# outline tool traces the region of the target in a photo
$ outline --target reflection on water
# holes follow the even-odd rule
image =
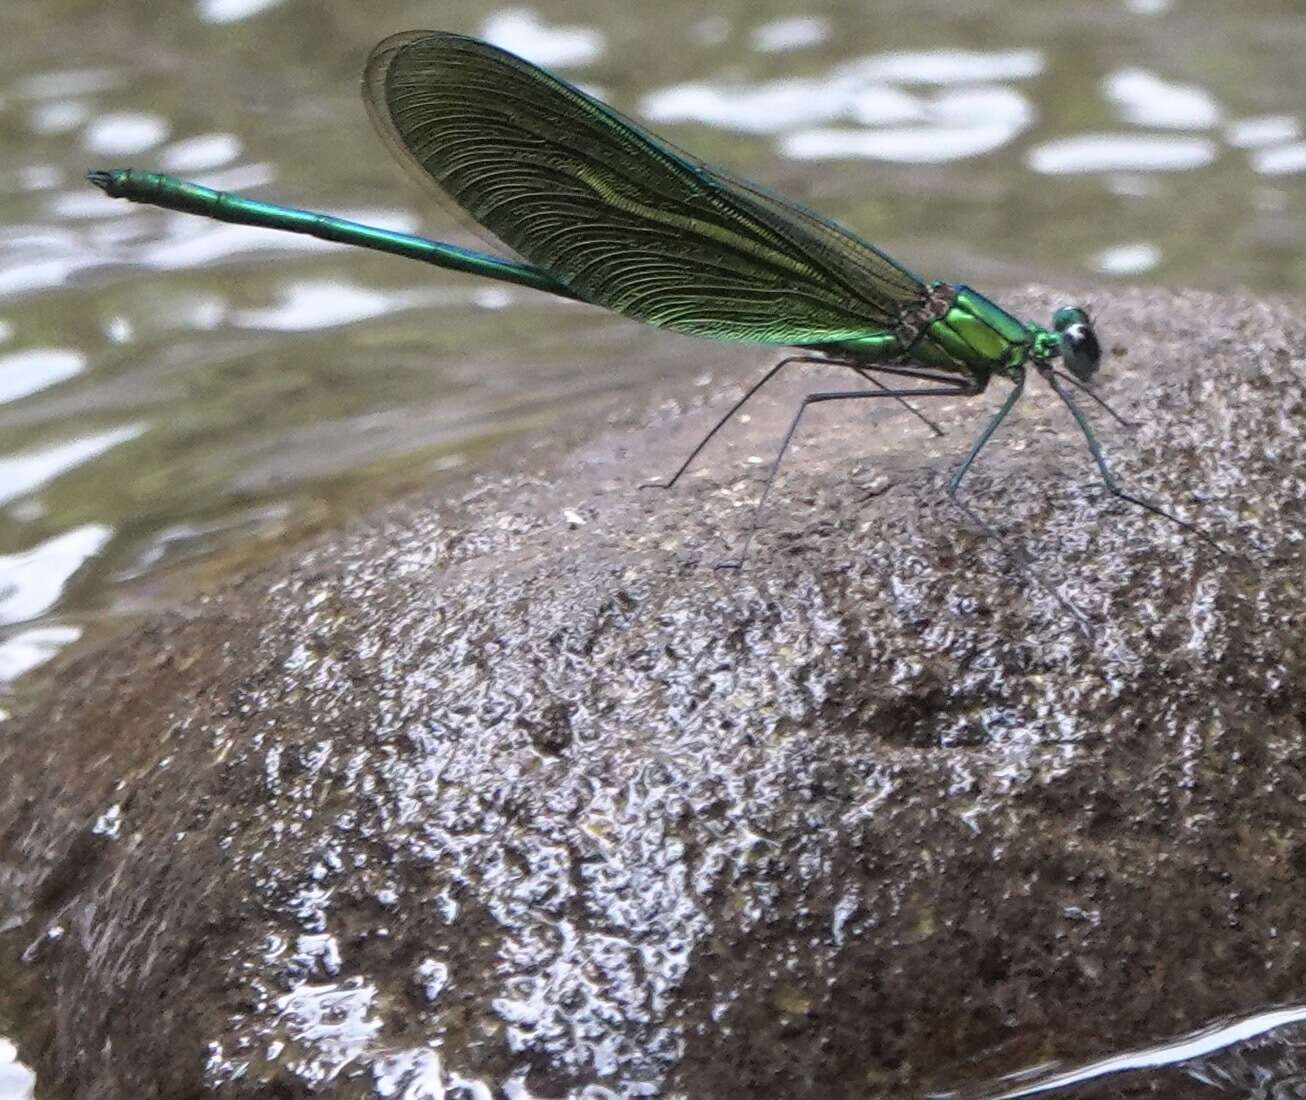
[[[1144,135],[1125,133],[1080,135],[1039,145],[1028,153],[1028,165],[1036,172],[1046,174],[1068,174],[1113,172],[1184,171],[1206,166],[1215,160],[1219,152],[1217,144],[1208,138],[1161,135]]]
[[[291,1038],[304,1040],[318,1053],[313,1063],[302,1066],[301,1077],[326,1084],[370,1047],[381,1029],[381,1021],[374,1011],[376,988],[356,978],[337,984],[304,984],[278,999],[277,1005],[287,1034]]]
[[[237,159],[242,151],[241,142],[236,135],[228,133],[213,133],[199,135],[179,141],[160,151],[158,158],[159,168],[166,172],[190,174],[209,171],[229,164]]]
[[[1140,274],[1156,267],[1159,263],[1161,258],[1159,250],[1154,245],[1144,242],[1117,245],[1103,250],[1096,257],[1094,263],[1095,269],[1105,275],[1123,276]]]
[[[301,283],[284,289],[279,302],[267,308],[232,312],[229,322],[241,328],[258,328],[282,331],[301,331],[349,324],[405,308],[435,305],[450,297],[439,290],[427,289],[386,293],[355,284],[326,280]]]
[[[590,65],[603,53],[605,36],[596,29],[583,26],[563,26],[546,22],[531,9],[513,8],[499,11],[486,18],[479,29],[480,36],[541,66],[562,68]]]
[[[40,135],[50,135],[66,133],[76,129],[86,123],[90,115],[90,108],[88,104],[77,100],[56,100],[34,105],[28,116],[29,125],[33,133]]]
[[[137,437],[145,430],[145,424],[135,424],[42,447],[32,451],[0,457],[0,506],[34,493],[57,478],[102,455],[110,449]],[[39,502],[33,500],[22,513],[30,517],[38,515]]]
[[[99,116],[92,120],[83,131],[82,144],[88,153],[103,156],[125,156],[143,153],[158,146],[169,136],[169,126],[166,120],[154,115],[134,112],[121,112]]]
[[[787,78],[748,85],[719,86],[700,82],[675,85],[646,94],[641,103],[641,114],[657,123],[695,122],[748,133],[784,134],[779,151],[800,156],[792,150],[812,132],[800,128],[845,119],[872,127],[915,121],[962,122],[981,128],[996,125],[1010,130],[1013,115],[1020,120],[1016,133],[1032,118],[1033,108],[1019,92],[980,81],[1027,79],[1040,73],[1044,61],[1037,51],[1007,51],[985,54],[968,51],[933,51],[926,53],[879,55],[839,65],[823,76],[800,79]],[[965,91],[916,96],[904,90],[907,85],[968,85]],[[953,152],[946,139],[928,160],[943,161],[973,154]],[[849,137],[843,156],[856,156],[856,130],[842,130]],[[840,155],[837,144],[829,155]]]
[[[1284,115],[1274,115],[1265,117],[1242,119],[1231,122],[1226,132],[1226,139],[1230,145],[1241,148],[1271,147],[1294,142],[1300,135],[1300,124],[1296,117]]]
[[[761,52],[778,52],[812,46],[825,41],[830,36],[830,25],[828,20],[819,16],[796,16],[775,20],[755,28],[751,36],[752,48]]]
[[[1291,1100],[1306,1094],[1306,1007],[1294,1006],[1261,1012],[1243,1018],[1222,1021],[1178,1039],[1092,1061],[1076,1067],[1042,1066],[1011,1075],[999,1082],[935,1096],[934,1100],[1015,1100],[1038,1096],[1051,1098],[1089,1095],[1082,1087],[1109,1081],[1113,1097],[1179,1095],[1177,1074],[1208,1087],[1200,1095],[1243,1100]]]
[[[82,372],[86,366],[86,357],[82,352],[70,349],[48,348],[33,348],[28,350],[0,356],[0,404],[13,401],[64,381]],[[0,483],[0,493],[5,491]]]
[[[800,130],[785,137],[780,144],[781,152],[796,159],[832,159],[860,157],[906,164],[930,164],[964,159],[996,151],[1009,143],[1034,122],[1033,105],[1015,90],[998,86],[944,92],[932,98],[914,97],[912,116],[922,123],[914,126],[882,125],[867,129],[823,128]],[[872,111],[886,100],[882,95],[861,96],[853,111],[856,120],[870,124],[878,122]]]
[[[1031,1097],[1130,1100],[1152,1097],[1208,1097],[1212,1100],[1298,1100],[1306,1094],[1306,1008],[1286,1007],[1221,1021],[1173,1040],[1072,1066],[1050,1063],[957,1090],[930,1094],[930,1100],[1024,1100]],[[287,1040],[309,1041],[316,1057],[295,1063],[295,1073],[310,1088],[339,1077],[347,1067],[368,1069],[379,1096],[445,1096],[462,1089],[475,1096],[528,1096],[524,1080],[491,1081],[470,1079],[446,1070],[437,1052],[426,1048],[406,1049],[378,1042],[381,1024],[376,1014],[376,989],[359,977],[333,982],[305,981],[277,1000],[279,1037],[269,1041],[269,1059],[280,1058]],[[214,1046],[207,1065],[210,1080],[218,1084],[237,1077],[247,1065]],[[416,982],[433,1001],[441,994],[444,966],[427,959],[417,967]],[[320,943],[308,943],[305,958],[310,972],[322,969]],[[573,1098],[616,1095],[598,1085],[566,1093]],[[495,1005],[500,1012],[520,1011],[520,1003],[506,1000]],[[331,941],[331,937],[301,936],[301,954],[307,941]]]
[[[1130,68],[1118,71],[1107,77],[1103,85],[1106,98],[1112,102],[1124,121],[1140,126],[1182,129],[1208,129],[1218,125],[1222,112],[1214,98],[1202,88],[1192,85],[1173,84],[1146,70]]]
[[[432,480],[506,432],[539,423],[563,404],[640,383],[660,370],[701,369],[685,345],[567,304],[326,244],[117,203],[84,185],[86,168],[132,162],[402,230],[470,239],[395,169],[368,130],[356,93],[362,57],[377,38],[412,26],[412,7],[325,0],[316,22],[270,0],[177,0],[139,18],[126,10],[48,47],[49,18],[21,8],[0,45],[0,662],[0,680],[18,674],[120,600],[123,590],[218,549],[335,521],[364,499]],[[1306,151],[1300,119],[1306,34],[1286,0],[1211,11],[1165,0],[1122,0],[1091,10],[1008,0],[987,4],[983,16],[922,17],[915,3],[881,0],[864,12],[831,3],[760,9],[665,4],[633,13],[581,5],[496,8],[452,0],[435,22],[479,34],[595,88],[684,144],[846,219],[926,274],[995,286],[1031,279],[1139,278],[1288,290],[1306,287]]]
[[[1289,145],[1254,150],[1251,159],[1254,170],[1262,175],[1286,175],[1306,172],[1306,143],[1296,143]]]
[[[0,625],[28,622],[52,609],[57,603],[68,580],[91,558],[101,552],[114,532],[102,524],[88,524],[68,531],[20,553],[0,556]]]
[[[198,11],[201,18],[207,22],[221,24],[237,22],[248,18],[280,4],[284,0],[198,0]]]
[[[80,627],[54,625],[19,631],[0,643],[0,685],[13,682],[23,675],[47,662],[60,651],[79,639],[83,632]],[[0,1099],[5,1095],[0,1090]]]
[[[28,1100],[32,1097],[35,1083],[34,1075],[17,1060],[17,1051],[13,1044],[4,1038],[0,1038],[0,1100]]]
[[[448,475],[509,434],[538,429],[577,404],[675,371],[688,384],[711,351],[567,304],[326,244],[116,203],[83,184],[85,170],[120,159],[398,229],[469,239],[395,169],[368,130],[356,92],[363,57],[375,40],[423,21],[478,34],[612,95],[617,106],[668,129],[673,140],[844,218],[927,275],[999,287],[1038,278],[1071,282],[1126,278],[1299,292],[1306,287],[1306,150],[1301,131],[1306,33],[1296,0],[1200,6],[1190,0],[1116,0],[1095,5],[991,0],[977,16],[967,5],[921,6],[917,0],[765,6],[682,4],[504,7],[450,0],[422,17],[400,2],[195,0],[89,8],[75,0],[8,6],[0,70],[0,686],[30,671],[121,608],[147,601],[171,572],[217,554],[339,524],[365,504]],[[1165,1065],[1232,1095],[1283,1096],[1297,1069],[1298,1021],[1269,1015],[1132,1055],[1038,1078],[1049,1092]],[[286,1031],[337,1027],[342,1062],[371,1040],[371,989],[342,982],[300,988],[280,1002]],[[433,1051],[369,1051],[378,1089],[453,1089]],[[31,1078],[0,1039],[0,1100],[22,1100]],[[1027,1096],[1035,1077],[989,1090]]]

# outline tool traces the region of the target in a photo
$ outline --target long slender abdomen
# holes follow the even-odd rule
[[[478,275],[543,291],[572,300],[584,300],[548,272],[522,262],[419,237],[353,222],[331,215],[263,202],[158,173],[129,169],[89,172],[88,179],[111,197],[149,204],[235,224],[299,233],[330,242],[358,246],[426,263],[437,267]]]

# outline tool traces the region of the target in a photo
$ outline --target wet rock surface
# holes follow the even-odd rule
[[[1110,298],[1102,393],[1143,425],[1132,435],[1098,420],[1120,480],[1198,519],[1235,557],[1105,496],[1070,417],[1038,383],[972,473],[969,497],[1091,621],[1088,633],[999,546],[968,528],[943,498],[943,480],[997,398],[927,407],[949,432],[937,441],[901,409],[824,405],[784,469],[746,571],[713,569],[745,528],[765,467],[800,389],[831,389],[822,371],[795,380],[705,454],[698,473],[672,492],[636,491],[642,472],[671,470],[757,364],[690,391],[696,406],[625,412],[583,446],[542,452],[455,500],[411,505],[279,569],[147,625],[111,649],[67,664],[46,704],[3,731],[0,802],[1,978],[24,999],[19,1035],[51,1095],[106,1098],[168,1096],[915,1096],[1057,1058],[1084,1059],[1301,995],[1306,985],[1301,919],[1306,852],[1306,603],[1306,325],[1291,306],[1196,293],[1128,292]],[[1010,300],[1039,319],[1058,301],[1034,292]]]

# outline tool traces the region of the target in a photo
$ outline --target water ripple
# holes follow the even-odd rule
[[[281,0],[195,0],[178,10],[186,27],[204,19],[207,46],[174,35],[172,49],[105,66],[94,35],[46,72],[39,43],[18,43],[0,80],[6,156],[0,158],[0,342],[0,404],[15,431],[0,447],[0,505],[14,523],[42,519],[42,538],[93,518],[132,534],[104,578],[111,584],[128,564],[212,551],[283,523],[259,510],[317,509],[316,491],[354,462],[398,459],[405,446],[442,447],[456,422],[459,445],[504,417],[496,378],[473,373],[445,348],[494,345],[551,355],[551,338],[515,320],[541,296],[455,279],[372,282],[372,267],[312,238],[215,223],[110,200],[82,182],[101,155],[190,176],[218,189],[244,191],[290,176],[289,196],[319,207],[324,193],[363,203],[357,155],[318,138],[335,133],[341,74],[333,63],[293,70],[298,111],[240,113],[261,91],[247,88],[224,109],[220,98],[239,83],[254,16],[270,42],[305,33]],[[635,33],[602,14],[562,23],[558,10],[509,2],[476,12],[483,34],[548,66],[606,65],[599,76],[616,98],[657,123],[698,123],[761,142],[694,134],[683,143],[706,156],[776,180],[782,193],[812,185],[814,203],[942,277],[969,275],[973,259],[1008,278],[1039,278],[1040,257],[1057,257],[1086,277],[1220,278],[1204,257],[1231,250],[1254,286],[1290,288],[1303,278],[1287,244],[1300,238],[1306,151],[1294,82],[1290,42],[1261,32],[1261,53],[1246,74],[1174,48],[1168,0],[1115,0],[1101,18],[1029,22],[1022,4],[995,5],[993,49],[962,49],[954,31],[928,37],[903,29],[894,43],[938,43],[939,49],[887,49],[883,33],[837,7],[687,12],[645,67]],[[243,463],[216,441],[198,464],[194,504],[178,505],[164,476],[131,468],[157,443],[115,451],[143,428],[119,423],[141,402],[168,405],[152,430],[224,442],[239,425],[261,459]],[[408,310],[455,305],[443,319],[466,328],[432,338],[434,369],[388,372],[382,390],[356,378],[359,360],[418,361],[430,330]],[[158,498],[113,500],[112,508],[144,507],[145,527],[114,511],[85,510],[98,466],[120,463]],[[601,387],[578,374],[615,367],[607,346],[589,340],[587,362],[514,378],[513,391],[533,400],[538,377],[548,393]],[[1207,184],[1248,198],[1234,214],[1181,200]],[[419,221],[406,212],[367,210],[345,216],[412,232]],[[875,164],[871,180],[794,163],[838,159]],[[1216,34],[1231,43],[1259,17],[1225,14]],[[199,67],[210,67],[216,111],[194,103]],[[294,430],[263,393],[294,393]],[[256,501],[223,497],[238,481],[270,495]],[[382,167],[376,183],[424,210]],[[223,62],[212,45],[231,35],[242,45]],[[1199,183],[1163,175],[1214,166]],[[468,388],[468,406],[450,402],[443,385]],[[1085,204],[1068,219],[1058,207],[1070,192]],[[1114,47],[1121,25],[1138,46],[1124,54]],[[276,346],[275,371],[248,372]],[[1117,232],[1087,228],[1125,211]],[[961,172],[914,166],[967,162]],[[307,147],[318,155],[307,168],[294,160]],[[154,390],[146,380],[156,371],[172,380]],[[359,55],[373,32],[356,28]],[[331,453],[327,472],[314,448]],[[1191,19],[1184,34],[1207,33]],[[483,311],[508,308],[499,322]]]
[[[914,95],[891,85],[845,81],[832,84],[819,80],[785,80],[725,89],[706,84],[687,84],[662,89],[644,98],[643,112],[657,121],[696,121],[744,132],[781,134],[780,152],[794,158],[864,157],[909,163],[933,163],[973,156],[1004,146],[1032,124],[1035,111],[1027,98],[1013,87],[986,85],[947,90],[931,95]],[[846,117],[871,129],[827,128],[814,125]],[[891,127],[913,121],[924,125]]]
[[[129,82],[129,76],[125,71],[103,68],[87,68],[53,71],[35,74],[22,78],[15,83],[14,90],[19,97],[29,99],[51,99],[85,95],[111,90]]]
[[[0,1100],[29,1100],[34,1095],[35,1077],[29,1069],[17,1060],[17,1050],[9,1040],[0,1038]],[[3,655],[0,651],[0,678],[3,678]]]
[[[1045,64],[1042,53],[1032,50],[999,51],[938,50],[876,54],[835,66],[823,77],[786,79],[730,86],[699,82],[664,87],[643,97],[641,112],[658,123],[693,121],[741,132],[780,135],[780,153],[795,159],[865,158],[901,163],[939,163],[985,154],[1006,145],[1033,123],[1035,111],[1025,94],[1001,82],[1026,79],[1040,74]],[[939,92],[912,94],[899,85],[937,85]],[[846,120],[863,124],[867,129],[822,125]]]
[[[1048,142],[1029,151],[1027,162],[1031,169],[1042,174],[1145,171],[1179,171],[1195,169],[1213,162],[1218,157],[1218,145],[1208,138],[1157,134],[1100,133],[1080,135]]]
[[[761,52],[781,52],[818,44],[829,38],[830,28],[828,19],[818,16],[797,16],[771,21],[756,28],[750,38],[753,48]]]
[[[198,14],[202,20],[209,23],[220,24],[235,22],[245,19],[279,5],[284,0],[198,0]]]
[[[1093,265],[1096,270],[1104,274],[1119,276],[1139,274],[1152,269],[1159,264],[1161,256],[1160,250],[1154,245],[1146,242],[1139,242],[1114,246],[1103,250],[1094,257]]]
[[[176,173],[191,173],[211,170],[229,164],[240,156],[243,147],[238,137],[230,133],[210,133],[196,136],[178,141],[162,150],[159,155],[159,166],[166,171]]]
[[[84,124],[90,116],[91,108],[86,102],[76,99],[41,101],[33,106],[28,116],[28,125],[32,132],[39,135],[55,135],[71,132]]]
[[[304,331],[348,324],[407,308],[437,304],[452,297],[449,293],[433,289],[392,292],[386,292],[338,280],[315,280],[293,284],[283,289],[280,304],[264,309],[242,311],[233,315],[232,322],[239,327],[286,331]],[[454,300],[465,300],[466,295],[454,294]]]
[[[86,127],[83,136],[83,145],[89,153],[103,155],[134,155],[150,150],[165,141],[170,131],[169,123],[160,116],[142,112],[119,112],[100,115]]]
[[[113,529],[105,525],[92,523],[76,528],[20,553],[0,556],[0,626],[31,620],[53,608],[60,598],[67,583],[85,563],[102,551],[113,535]]]
[[[15,455],[0,457],[0,506],[5,505],[40,488],[73,469],[103,455],[113,448],[140,436],[146,429],[145,424],[134,424]]]
[[[86,354],[78,350],[66,348],[33,348],[0,356],[0,404],[12,402],[72,378],[84,371],[87,364]]]
[[[656,122],[697,122],[745,133],[779,133],[796,126],[837,119],[849,107],[820,80],[786,79],[757,84],[727,88],[705,83],[690,83],[667,87],[649,94],[642,101],[641,114]]]
[[[1300,137],[1300,124],[1293,115],[1272,115],[1235,120],[1229,123],[1226,133],[1226,139],[1233,147],[1252,148],[1294,141]]]
[[[1115,104],[1123,120],[1136,125],[1177,129],[1206,129],[1218,124],[1222,114],[1220,106],[1208,92],[1198,86],[1171,83],[1144,69],[1131,68],[1119,70],[1104,79],[1103,88],[1106,98]]]
[[[1000,123],[983,126],[906,127],[890,129],[856,130],[848,128],[826,128],[801,131],[783,139],[780,148],[785,155],[798,160],[834,159],[852,157],[907,164],[941,163],[989,153],[1005,145],[1023,128]]]
[[[1252,167],[1258,174],[1274,176],[1306,171],[1306,143],[1300,142],[1294,144],[1255,150],[1252,155]]]
[[[1202,1059],[1273,1031],[1306,1022],[1306,1007],[1292,1006],[1259,1013],[1239,1019],[1222,1021],[1175,1040],[1100,1059],[1069,1069],[1057,1065],[1043,1066],[1013,1074],[994,1086],[960,1092],[936,1094],[934,1100],[948,1100],[972,1096],[986,1100],[1017,1100],[1043,1094],[1067,1091],[1082,1083],[1130,1072],[1180,1065]]]
[[[289,1036],[313,1045],[318,1055],[302,1067],[304,1077],[318,1081],[329,1081],[370,1048],[381,1027],[381,1021],[374,1013],[375,987],[354,978],[339,984],[301,985],[276,1001]]]
[[[21,631],[0,642],[0,686],[12,683],[27,673],[49,661],[61,651],[78,640],[83,632],[80,627],[72,625],[50,625]],[[6,1092],[5,1065],[0,1051],[0,1100],[11,1100],[10,1093]]]
[[[527,9],[512,8],[502,10],[487,17],[480,28],[481,37],[537,64],[548,67],[576,67],[590,64],[603,53],[605,42],[603,34],[592,27],[552,25],[545,24],[534,12]]]
[[[785,155],[798,159],[860,157],[902,163],[940,163],[984,154],[1005,146],[1034,122],[1034,108],[1023,95],[1011,88],[995,87],[946,92],[931,101],[918,100],[920,114],[927,125],[856,130],[848,128],[825,128],[798,131],[783,138],[779,147]]]
[[[835,80],[850,79],[865,82],[889,82],[905,84],[970,84],[1029,79],[1042,74],[1046,63],[1043,52],[1035,49],[1020,49],[1001,51],[980,51],[956,49],[936,49],[916,52],[892,52],[873,55],[836,66],[831,72]]]

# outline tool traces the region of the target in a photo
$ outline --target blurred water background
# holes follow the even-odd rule
[[[864,3],[719,0],[645,5],[556,0],[530,8],[385,0],[50,0],[6,6],[0,49],[0,716],[17,679],[84,634],[113,631],[137,613],[410,488],[455,476],[508,436],[544,430],[560,409],[654,377],[695,376],[697,345],[590,310],[379,256],[114,202],[83,183],[89,167],[157,168],[263,197],[474,244],[463,229],[406,178],[370,131],[357,89],[368,48],[389,33],[421,26],[478,33],[568,76],[687,147],[847,222],[928,277],[955,279],[996,291],[1033,280],[1101,286],[1108,333],[1110,284],[1118,280],[1298,293],[1306,288],[1306,15],[1299,0],[868,0]],[[21,1066],[1,1057],[0,1095],[22,1095]]]
[[[776,1],[643,6],[574,2],[487,10],[481,3],[323,0],[157,0],[104,4],[56,0],[9,8],[0,50],[0,678],[7,685],[88,630],[110,630],[141,608],[194,589],[197,565],[215,573],[314,530],[338,527],[367,506],[470,465],[507,435],[544,428],[560,406],[656,376],[696,371],[696,344],[538,295],[295,237],[239,228],[111,201],[83,182],[88,167],[145,166],[282,201],[469,242],[468,234],[395,166],[370,130],[357,92],[363,60],[374,42],[397,30],[429,25],[477,33],[568,75],[686,146],[846,221],[926,275],[997,289],[1037,279],[1108,286],[1114,279],[1298,293],[1306,284],[1305,18],[1294,0],[1132,0],[816,3],[800,8]]]

